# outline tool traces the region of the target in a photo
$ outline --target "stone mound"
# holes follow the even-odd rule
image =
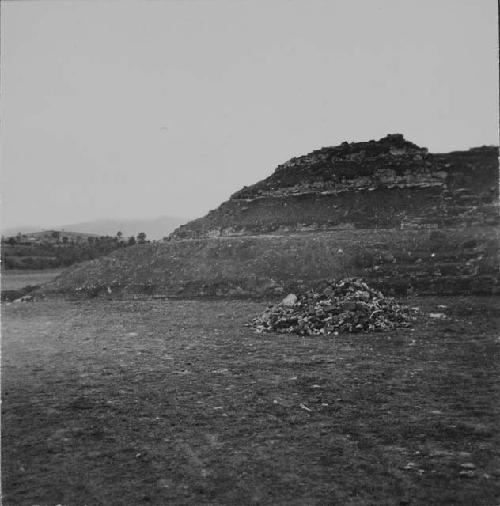
[[[346,278],[336,282],[329,282],[322,292],[316,292],[311,290],[299,295],[290,294],[278,305],[269,306],[263,314],[252,321],[252,326],[259,332],[293,333],[303,335],[337,334],[343,332],[386,331],[399,327],[409,327],[415,316],[411,309],[406,306],[396,303],[394,299],[386,297],[380,292],[370,287],[360,278]]]

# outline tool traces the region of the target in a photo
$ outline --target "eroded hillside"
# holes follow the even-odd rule
[[[236,193],[216,210],[177,229],[166,243],[136,246],[72,268],[46,287],[45,291],[89,295],[127,293],[189,297],[207,296],[258,297],[278,296],[287,292],[320,286],[327,279],[360,275],[376,287],[393,294],[422,294],[499,293],[498,147],[481,147],[459,152],[433,154],[395,134],[375,142],[353,143],[319,150],[280,165],[270,177]]]

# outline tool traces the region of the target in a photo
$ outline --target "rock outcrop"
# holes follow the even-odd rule
[[[434,229],[480,225],[498,225],[500,221],[498,210],[498,147],[484,147],[444,154],[434,154],[405,140],[402,135],[392,134],[378,141],[354,143],[320,149],[302,157],[294,158],[279,166],[271,176],[250,187],[245,187],[208,215],[178,228],[171,237],[178,239],[280,233],[321,230],[357,229]]]

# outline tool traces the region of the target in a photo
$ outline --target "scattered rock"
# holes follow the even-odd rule
[[[228,369],[226,368],[222,368],[220,369],[216,369],[211,371],[213,375],[214,374],[224,374],[228,372]]]
[[[447,316],[443,313],[429,313],[429,317],[437,319],[445,319],[446,317]]]
[[[471,463],[464,463],[459,466],[465,469],[474,469],[476,468],[475,464]]]
[[[461,471],[459,472],[459,476],[465,478],[474,478],[476,475],[475,471],[471,470],[466,470],[468,471]]]
[[[418,466],[416,464],[412,462],[408,462],[404,467],[404,469],[409,470],[414,469]]]
[[[170,488],[172,485],[172,483],[170,479],[168,479],[162,478],[157,481],[157,486],[160,488]]]
[[[449,457],[453,457],[454,453],[452,451],[439,449],[434,449],[436,450],[431,451],[430,456],[433,457],[443,457],[447,458]]]
[[[296,304],[297,300],[297,296],[294,294],[289,294],[281,301],[281,305],[286,306],[293,306]]]

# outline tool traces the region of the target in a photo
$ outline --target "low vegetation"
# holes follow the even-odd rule
[[[146,243],[146,234],[142,232],[138,234],[137,239],[133,237],[124,239],[120,232],[115,236],[95,236],[88,234],[79,235],[75,233],[67,233],[63,236],[61,232],[54,231],[47,235],[34,234],[26,236],[21,235],[12,237],[2,238],[2,265],[4,270],[15,269],[51,269],[69,266],[73,264],[102,257],[118,249],[122,249],[140,243]]]

